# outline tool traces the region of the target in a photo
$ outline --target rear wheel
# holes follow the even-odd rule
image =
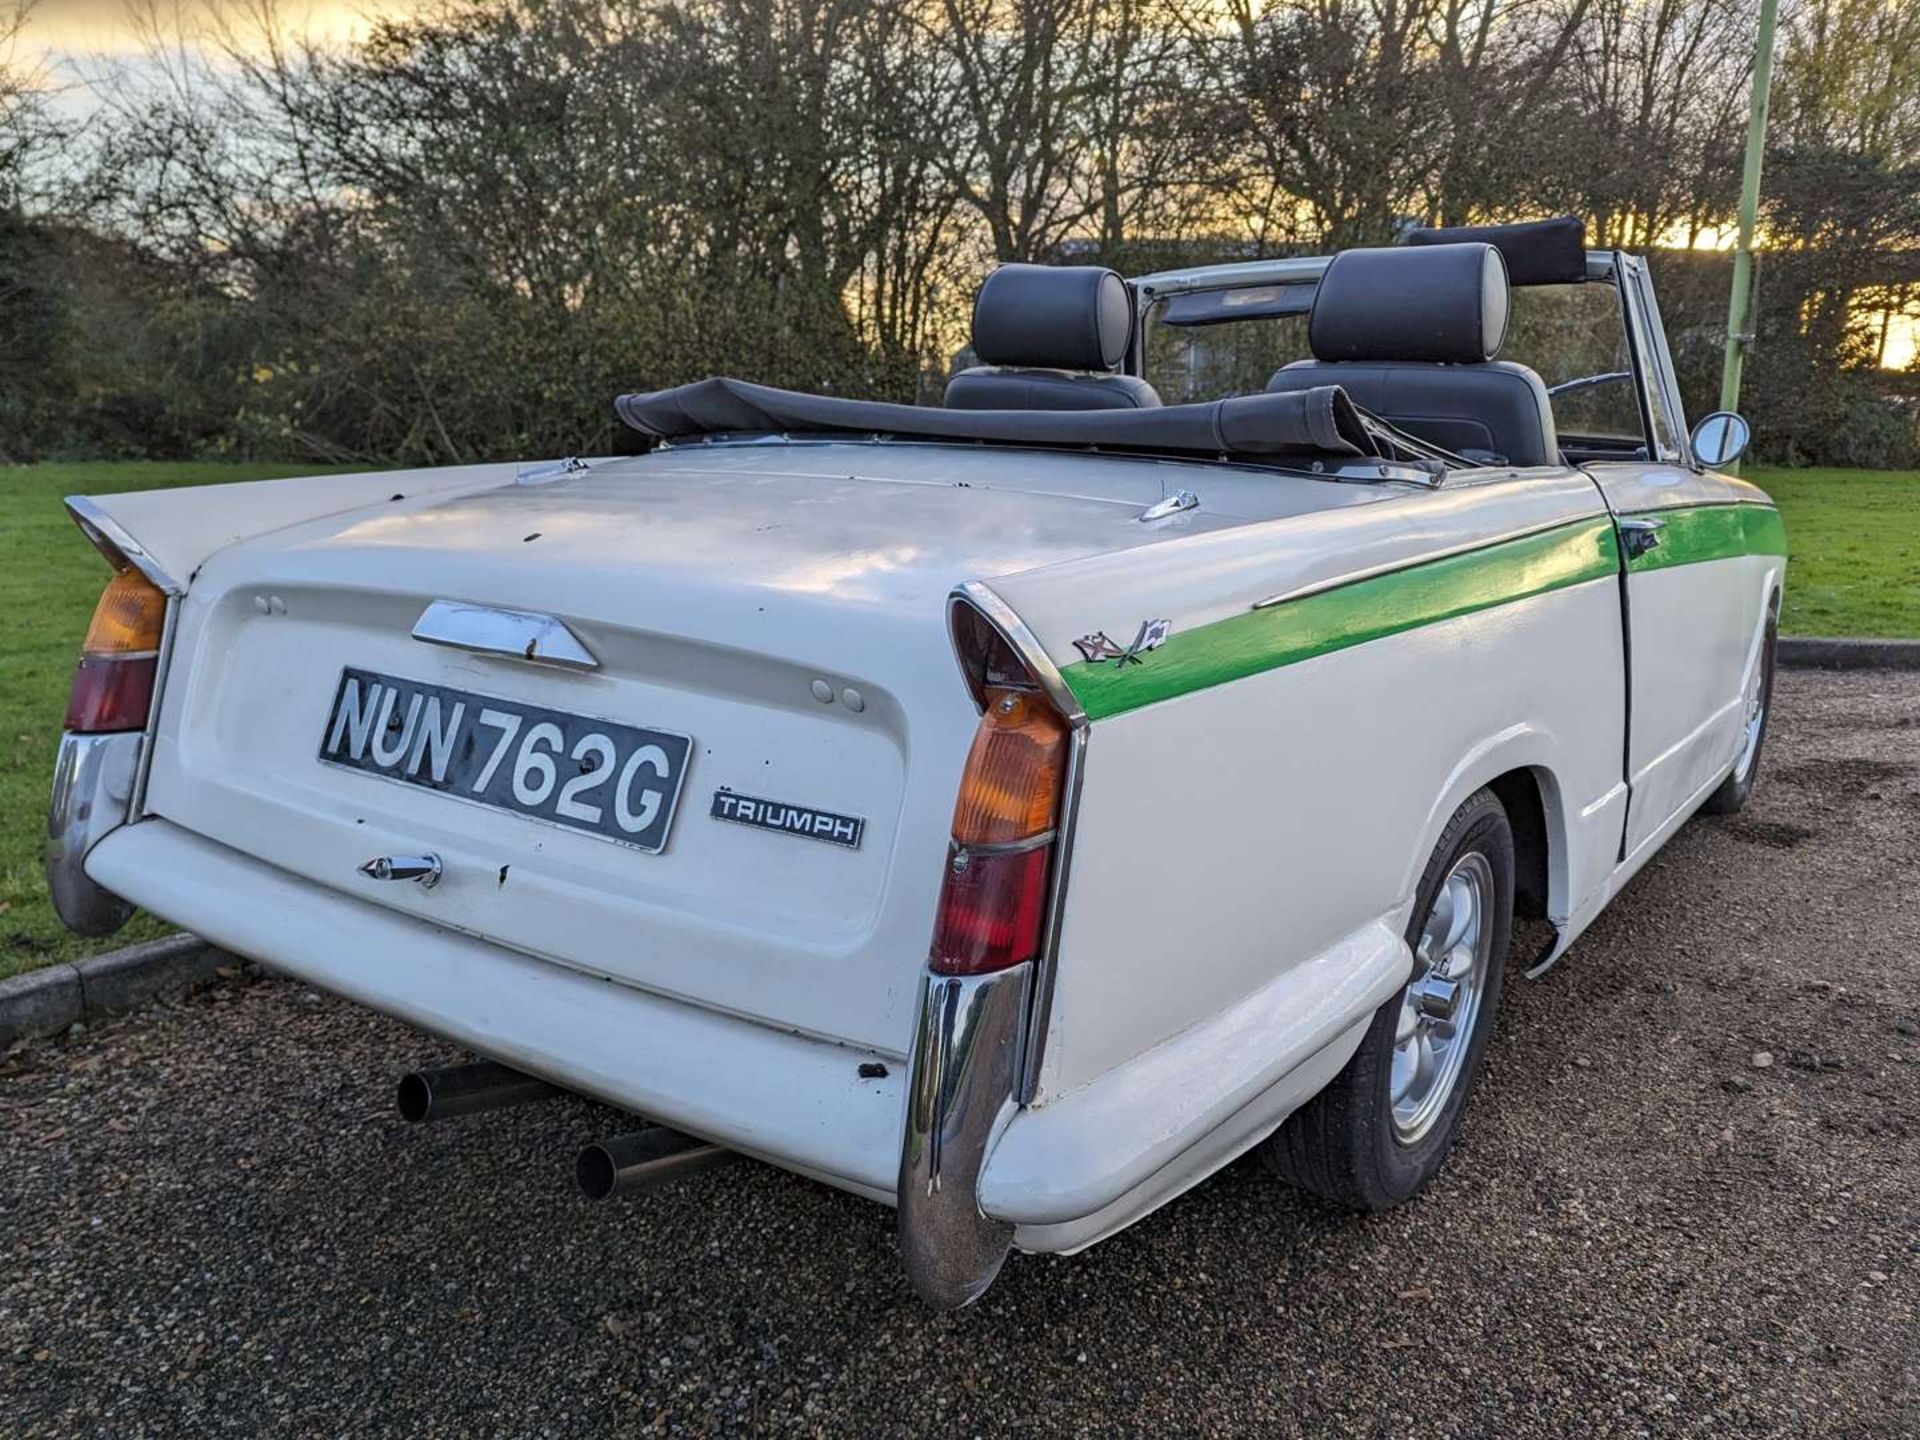
[[[1512,833],[1504,808],[1490,790],[1471,795],[1449,820],[1422,877],[1407,938],[1415,957],[1409,985],[1379,1008],[1356,1054],[1330,1085],[1294,1115],[1262,1147],[1267,1165],[1291,1183],[1357,1209],[1380,1210],[1410,1198],[1427,1184],[1445,1161],[1478,1076],[1500,993],[1511,941],[1514,855]]]
[[[1777,607],[1770,611],[1762,644],[1762,652],[1749,680],[1744,702],[1744,729],[1739,753],[1732,771],[1701,806],[1705,814],[1733,814],[1744,808],[1756,783],[1771,705],[1777,638]]]

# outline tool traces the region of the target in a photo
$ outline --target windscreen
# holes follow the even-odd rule
[[[1593,282],[1517,287],[1511,293],[1509,328],[1499,358],[1531,367],[1546,384],[1562,449],[1616,454],[1644,450],[1645,435],[1619,294],[1613,284]]]
[[[1272,373],[1291,361],[1308,357],[1306,313],[1188,325],[1167,323],[1168,307],[1164,302],[1149,309],[1145,334],[1145,377],[1166,404],[1211,401],[1263,391]],[[1310,296],[1312,286],[1293,287]]]
[[[1561,444],[1575,460],[1644,453],[1645,437],[1618,290],[1610,283],[1519,286],[1512,290],[1508,333],[1499,358],[1533,368],[1547,386]],[[1262,391],[1275,371],[1294,361],[1311,358],[1305,313],[1194,324],[1168,323],[1180,317],[1164,301],[1148,310],[1145,335],[1145,377],[1167,404],[1207,401]]]

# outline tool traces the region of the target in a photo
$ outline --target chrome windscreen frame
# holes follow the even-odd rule
[[[1154,303],[1176,294],[1282,284],[1297,284],[1318,280],[1334,257],[1330,256],[1301,256],[1202,266],[1151,273],[1128,281],[1135,291],[1137,312],[1141,317]],[[1589,249],[1586,256],[1586,281],[1607,282],[1615,279],[1616,252]]]
[[[1617,256],[1617,282],[1643,406],[1649,452],[1657,461],[1697,467],[1691,454],[1682,400],[1645,259],[1623,253]],[[1672,429],[1670,435],[1662,438],[1655,418],[1655,396]]]

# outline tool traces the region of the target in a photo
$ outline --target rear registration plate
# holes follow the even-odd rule
[[[349,667],[344,669],[322,734],[319,760],[592,834],[656,854],[665,847],[693,745],[688,736],[623,724]]]

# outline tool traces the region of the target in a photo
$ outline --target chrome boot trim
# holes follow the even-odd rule
[[[82,935],[105,936],[119,929],[130,916],[134,907],[89,879],[83,867],[87,854],[100,839],[126,822],[139,768],[143,737],[138,731],[91,735],[63,734],[57,756],[49,811],[45,867],[48,886],[57,915],[68,929]]]
[[[96,547],[111,550],[137,569],[170,598],[185,594],[185,587],[151,556],[130,533],[91,499],[83,496],[68,496],[64,502],[65,508]]]
[[[1010,1249],[1014,1227],[983,1215],[978,1202],[978,1183],[989,1148],[1004,1119],[1016,1108],[1014,1096],[1020,1073],[1021,1040],[1033,964],[1026,962],[1007,970],[977,977],[926,976],[913,1054],[899,1181],[897,1228],[908,1274],[921,1299],[938,1310],[956,1309],[978,1298],[994,1280]]]
[[[435,599],[423,611],[410,633],[417,641],[534,662],[581,669],[596,669],[599,662],[563,621],[545,614],[439,599]]]

